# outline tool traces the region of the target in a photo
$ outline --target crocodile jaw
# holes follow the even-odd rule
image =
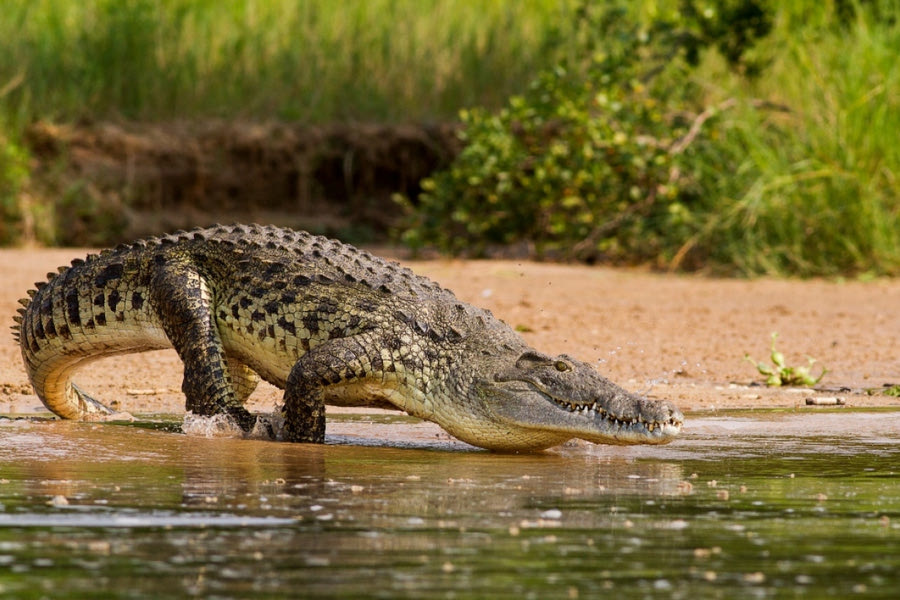
[[[527,438],[528,433],[553,432],[565,439],[577,438],[596,443],[619,445],[644,444],[665,444],[670,442],[681,432],[683,420],[683,414],[668,402],[651,400],[633,395],[621,389],[611,396],[589,402],[572,402],[556,398],[527,382],[515,381],[495,387],[491,405],[494,418],[512,428],[523,430],[520,437]]]

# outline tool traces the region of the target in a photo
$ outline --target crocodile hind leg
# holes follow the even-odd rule
[[[243,405],[256,388],[260,381],[260,377],[254,370],[238,359],[231,356],[227,356],[227,363],[228,373],[231,379],[232,385],[235,395],[235,399],[239,404]]]
[[[257,387],[261,380],[259,374],[241,360],[229,354],[226,358],[228,373],[230,377],[235,396],[235,401],[241,405],[245,404]],[[277,418],[273,420],[273,415],[254,415],[255,422],[249,430],[245,429],[251,437],[272,440],[279,438],[281,427],[280,422]]]
[[[256,421],[255,417],[241,405],[247,394],[239,399],[233,386],[223,345],[215,324],[210,291],[202,276],[186,262],[170,261],[156,272],[151,283],[151,297],[165,332],[184,364],[184,376],[182,389],[186,397],[186,409],[203,416],[227,414],[245,431],[251,431]]]

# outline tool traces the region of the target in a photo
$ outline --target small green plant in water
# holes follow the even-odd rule
[[[895,397],[900,397],[900,384],[894,384],[896,385],[886,386],[882,392],[885,395]]]
[[[756,362],[746,353],[744,359],[754,365],[761,374],[767,376],[766,382],[768,386],[812,386],[818,383],[828,371],[824,366],[821,373],[816,377],[811,374],[810,370],[817,360],[811,357],[807,357],[808,362],[807,366],[791,367],[786,365],[784,355],[776,349],[777,332],[773,332],[770,357],[773,367],[761,362]]]

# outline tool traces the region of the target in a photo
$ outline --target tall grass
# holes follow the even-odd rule
[[[748,273],[823,275],[854,273],[900,274],[900,86],[900,12],[894,7],[890,15],[861,12],[845,23],[816,27],[787,26],[787,17],[768,42],[772,62],[763,76],[753,82],[714,75],[715,69],[698,71],[715,97],[764,98],[786,107],[787,113],[745,103],[727,117],[725,140],[719,146],[728,156],[711,157],[706,167],[724,169],[719,177],[708,178],[717,185],[707,190],[712,208],[701,231],[690,243],[705,239],[712,262]],[[718,88],[712,82],[729,82]]]
[[[18,82],[2,101],[4,110],[20,119],[38,116],[59,119],[123,117],[137,119],[208,116],[267,118],[318,122],[344,119],[398,121],[453,118],[462,105],[498,105],[510,94],[526,85],[536,70],[552,64],[571,20],[565,15],[571,2],[556,0],[525,0],[511,3],[482,0],[451,2],[436,0],[102,0],[6,0],[0,20],[0,87],[9,82]]]

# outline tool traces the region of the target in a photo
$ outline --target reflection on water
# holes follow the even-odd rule
[[[330,445],[314,446],[191,436],[134,426],[0,420],[0,595],[13,598],[92,597],[154,598],[164,596],[263,597],[598,597],[890,597],[900,586],[900,445],[900,412],[840,412],[828,413],[759,413],[691,420],[686,437],[667,447],[616,448],[579,444],[536,455],[496,455],[472,449],[410,419],[369,415],[330,423]]]

